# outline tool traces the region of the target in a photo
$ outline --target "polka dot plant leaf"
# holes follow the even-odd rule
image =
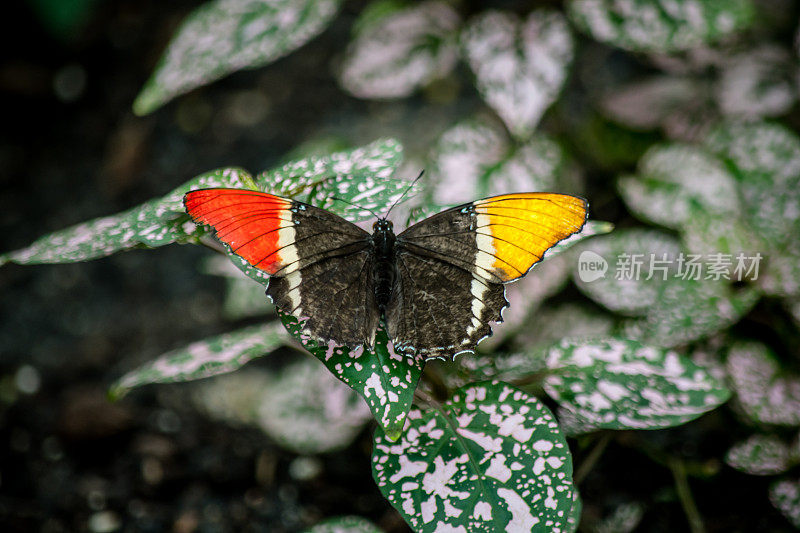
[[[729,0],[724,2],[710,0],[569,0],[567,10],[571,20],[575,25],[599,41],[635,52],[669,53],[687,50],[711,43],[749,26],[755,17],[755,10],[750,0]]]
[[[400,435],[413,399],[413,394],[424,366],[424,361],[405,357],[394,352],[383,328],[379,328],[376,338],[374,351],[361,347],[352,350],[346,346],[321,345],[304,334],[302,325],[295,317],[282,313],[279,309],[278,314],[287,330],[301,345],[323,363],[331,373],[363,397],[377,422],[389,438],[396,440]]]
[[[226,373],[236,370],[252,359],[266,355],[287,342],[287,335],[280,325],[275,323],[265,326],[255,326],[198,341],[185,347],[168,352],[139,368],[124,375],[111,386],[108,394],[113,398],[119,399],[133,388],[152,383],[167,383],[189,381]]]
[[[463,55],[475,75],[477,88],[483,98],[498,114],[514,137],[524,140],[532,134],[546,110],[557,98],[567,77],[574,52],[574,41],[565,17],[560,12],[545,10],[535,10],[524,20],[520,20],[515,14],[503,11],[487,11],[474,17],[463,31],[461,40]]]
[[[137,97],[133,105],[134,111],[140,115],[148,114],[176,96],[212,82],[234,71],[265,65],[294,50],[321,32],[333,18],[340,4],[340,0],[213,0],[202,5],[190,14],[175,33],[154,72]]]
[[[327,519],[306,530],[305,533],[382,533],[382,530],[367,519],[357,516],[342,516]]]
[[[403,436],[397,443],[390,442],[382,431],[376,430],[373,454],[373,475],[381,491],[416,532],[446,531],[477,532],[561,532],[574,530],[573,504],[572,461],[565,439],[550,411],[537,399],[505,383],[495,381],[474,383],[456,391],[449,401],[424,412],[415,406],[410,412]]]
[[[356,97],[379,99],[403,98],[435,79],[446,76],[456,64],[457,58],[456,37],[461,20],[457,12],[445,2],[429,1],[403,9],[395,9],[399,4],[392,2],[377,2],[364,12],[355,26],[355,37],[347,49],[339,77],[341,86]]]
[[[207,234],[205,230],[196,226],[184,212],[182,201],[183,194],[189,190],[208,187],[234,187],[243,188],[249,177],[247,172],[238,168],[224,168],[201,174],[159,199],[152,200],[119,214],[95,219],[42,237],[26,248],[6,254],[2,259],[20,264],[61,263],[83,261],[104,257],[116,252],[138,247],[157,247],[172,243],[192,242]]]
[[[562,406],[592,427],[610,429],[655,429],[680,425],[716,408],[728,399],[730,394],[724,385],[690,360],[674,351],[663,349],[622,338],[607,338],[590,341],[577,341],[565,340],[551,347],[547,354],[547,365],[553,373],[545,378],[544,385],[545,391]]]
[[[403,157],[403,146],[395,139],[380,139],[362,147],[321,156],[313,156],[290,162],[260,174],[255,178],[260,190],[281,196],[292,198],[333,212],[352,222],[371,219],[376,216],[368,210],[381,214],[400,197],[410,184],[393,176]],[[332,196],[357,204],[361,207],[333,200]],[[413,190],[408,195],[415,194]]]

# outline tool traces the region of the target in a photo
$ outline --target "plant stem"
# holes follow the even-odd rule
[[[574,484],[577,485],[581,483],[585,478],[599,459],[612,438],[612,433],[607,430],[599,439],[587,457],[583,461],[573,477]]]
[[[669,462],[669,466],[672,472],[680,502],[686,515],[692,533],[704,533],[705,531],[702,519],[692,497],[691,491],[687,479],[685,466],[682,460],[677,458],[670,458]]]

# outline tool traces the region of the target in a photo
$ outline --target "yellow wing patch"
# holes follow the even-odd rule
[[[477,221],[478,266],[494,273],[503,281],[511,281],[525,275],[534,264],[541,260],[546,251],[560,241],[581,230],[585,222],[587,214],[587,202],[580,198],[568,195],[552,193],[520,193],[492,197],[474,202]]]

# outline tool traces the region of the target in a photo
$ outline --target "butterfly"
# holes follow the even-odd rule
[[[480,340],[492,334],[489,322],[502,322],[502,310],[508,306],[503,285],[523,277],[556,243],[580,231],[586,221],[588,204],[583,198],[557,193],[518,193],[489,197],[445,210],[394,234],[392,222],[379,216],[370,233],[339,216],[308,204],[263,192],[241,189],[212,188],[192,191],[183,197],[186,211],[196,223],[211,226],[221,242],[250,265],[270,275],[266,293],[279,310],[303,321],[306,334],[320,341],[353,348],[362,345],[373,348],[378,327],[382,321],[396,352],[425,359],[453,357],[459,353],[473,351]]]

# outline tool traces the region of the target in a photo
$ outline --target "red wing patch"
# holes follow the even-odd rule
[[[261,192],[238,189],[219,189],[192,190],[184,196],[184,204],[187,212],[195,222],[212,226],[216,231],[218,239],[228,245],[233,253],[245,259],[249,264],[270,274],[274,274],[284,266],[298,261],[294,244],[295,240],[295,229],[292,222],[291,200]]]

